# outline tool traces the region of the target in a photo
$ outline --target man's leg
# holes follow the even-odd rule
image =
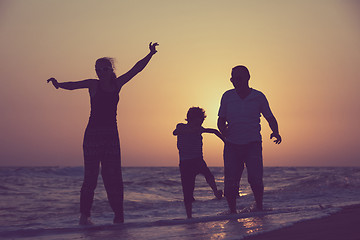
[[[232,144],[226,143],[224,149],[224,171],[225,179],[224,183],[225,185],[224,190],[224,194],[227,200],[230,212],[231,213],[236,213],[236,198],[238,195],[238,188],[239,180],[241,177],[244,168],[244,164],[241,160],[241,158],[239,146]]]
[[[247,155],[246,156],[246,164],[248,176],[248,181],[250,185],[254,195],[257,210],[262,210],[263,208],[263,194],[264,190],[263,179],[263,167],[262,150],[262,146],[261,142],[256,142],[248,144],[246,151]]]

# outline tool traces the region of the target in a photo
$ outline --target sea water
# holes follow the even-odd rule
[[[179,170],[177,167],[123,167],[125,224],[112,225],[113,214],[109,205],[101,177],[99,179],[92,210],[93,227],[78,227],[80,190],[83,178],[83,167],[1,167],[0,172],[0,239],[7,239],[191,239],[241,239],[246,236],[280,228],[303,220],[322,217],[336,211],[342,206],[360,204],[360,168],[320,167],[264,167],[265,192],[264,197],[265,211],[256,213],[245,212],[231,219],[224,214],[228,208],[226,199],[217,200],[201,174],[197,176],[194,196],[196,200],[193,204],[193,221],[186,220]],[[237,206],[239,210],[247,208],[253,204],[254,199],[246,178],[245,170],[241,182]],[[219,189],[223,189],[224,179],[222,167],[210,167]]]

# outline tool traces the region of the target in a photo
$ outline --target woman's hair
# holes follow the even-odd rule
[[[115,69],[115,59],[110,57],[103,57],[98,59],[97,58],[95,65],[95,66],[100,63],[105,63],[110,65],[113,71],[114,79],[116,78],[116,75],[114,71]]]
[[[205,119],[206,117],[205,110],[199,107],[192,107],[188,110],[187,114],[187,118],[184,120],[188,121],[194,119]]]
[[[111,63],[110,64],[113,69],[115,69],[115,65],[114,62],[115,64],[115,59],[110,57],[104,57],[97,59],[95,65],[101,62]]]

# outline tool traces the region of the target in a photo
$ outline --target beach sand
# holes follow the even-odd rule
[[[89,239],[87,240],[100,239],[114,240],[121,239],[237,239],[236,236],[243,236],[244,232],[238,221],[230,221],[218,221],[200,224],[190,224],[167,226],[159,226],[131,228],[114,227],[104,228],[100,226],[96,229],[73,229],[73,231],[57,232],[56,231],[39,233],[22,237],[22,239],[31,240],[60,240],[67,239],[78,240]],[[297,223],[291,226],[261,234],[253,235],[249,235],[242,239],[249,240],[360,240],[360,205],[352,205],[344,208],[340,211],[329,216],[318,219],[309,220]],[[8,239],[16,239],[14,238],[5,238]],[[3,239],[0,235],[0,239]]]
[[[249,236],[244,239],[249,240],[360,240],[360,205],[354,205],[352,206],[344,207],[341,211],[332,215],[323,218],[310,220],[297,223],[291,226],[281,229],[257,235],[253,236]]]

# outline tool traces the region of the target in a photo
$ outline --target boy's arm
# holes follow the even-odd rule
[[[176,136],[179,134],[179,129],[178,125],[179,127],[179,123],[176,127],[177,128],[173,131],[173,135]]]
[[[176,136],[180,134],[184,131],[184,124],[182,123],[178,123],[180,124],[177,124],[176,128],[173,132],[173,135]]]
[[[207,133],[211,133],[216,135],[217,136],[224,142],[225,142],[225,138],[218,130],[210,128],[203,128],[203,132]]]
[[[185,134],[189,134],[194,133],[199,131],[203,131],[202,130],[201,128],[196,128],[190,127],[183,123],[178,123],[180,124],[177,124],[176,128],[173,132],[173,135],[178,136],[176,135]]]

